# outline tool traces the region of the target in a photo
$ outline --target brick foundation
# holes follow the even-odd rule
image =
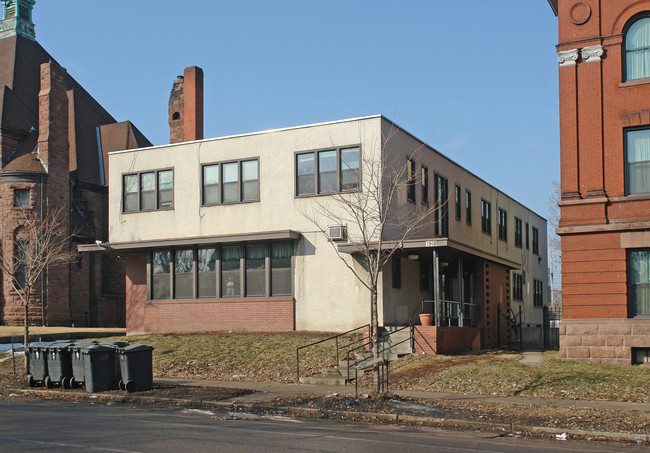
[[[459,327],[437,326],[414,326],[414,349],[416,353],[435,354],[451,354],[458,353],[470,350],[476,350],[481,348],[481,329],[477,327]]]
[[[593,362],[617,364],[623,365],[632,363],[632,348],[650,348],[650,319],[563,319],[560,326],[560,357],[565,359],[586,362]]]

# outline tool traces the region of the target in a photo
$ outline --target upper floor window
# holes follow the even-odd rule
[[[532,227],[532,250],[534,254],[539,255],[539,231],[536,227]]]
[[[650,129],[635,129],[625,131],[626,139],[626,194],[630,195],[635,194],[650,193]]]
[[[448,236],[448,201],[449,197],[448,190],[448,180],[444,177],[438,174],[435,174],[434,187],[436,198],[436,208],[434,213],[435,229],[435,234],[439,236],[446,237]]]
[[[460,186],[459,185],[455,185],[455,216],[457,220],[461,220],[462,207],[461,204],[462,191]]]
[[[635,317],[640,316],[645,317],[650,316],[650,249],[628,251],[628,317]]]
[[[522,220],[516,217],[515,217],[514,221],[515,247],[522,248],[523,242],[523,224]]]
[[[315,152],[300,153],[296,155],[296,192],[298,196],[333,193],[359,190],[360,184],[360,151],[359,146],[355,147],[332,149]]]
[[[530,230],[528,221],[525,225],[525,241],[526,249],[529,250],[530,246],[529,247],[530,241],[530,236],[529,232]]]
[[[130,212],[173,209],[173,170],[168,170],[160,170],[123,175],[123,212]]]
[[[422,165],[421,170],[421,191],[422,189],[421,198],[421,203],[424,204],[428,204],[428,191],[429,193],[428,186],[429,186],[428,181],[428,167]]]
[[[14,189],[14,206],[19,207],[29,207],[30,203],[30,189]]]
[[[465,193],[466,215],[466,223],[471,226],[472,220],[472,211],[471,192],[468,190],[466,190]]]
[[[491,203],[483,199],[481,201],[481,218],[482,222],[481,229],[482,232],[491,235]]]
[[[222,203],[234,203],[250,201],[259,201],[259,163],[257,159],[204,165],[202,175],[202,205],[212,205]]]
[[[507,211],[504,210],[500,208],[498,208],[499,231],[499,239],[505,241],[507,241]]]
[[[410,159],[407,162],[407,201],[415,202],[415,184],[416,186],[415,162]]]
[[[650,17],[646,16],[640,18],[631,24],[627,30],[625,36],[625,58],[626,64],[625,66],[626,80],[635,80],[650,77]]]

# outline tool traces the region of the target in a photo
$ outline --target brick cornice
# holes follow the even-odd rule
[[[579,234],[605,232],[617,232],[641,230],[645,230],[650,229],[650,221],[639,221],[635,222],[627,222],[604,224],[583,225],[567,226],[560,227],[556,229],[556,233],[559,235]]]

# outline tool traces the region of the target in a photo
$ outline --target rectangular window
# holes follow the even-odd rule
[[[461,198],[462,196],[462,191],[460,186],[459,185],[455,185],[455,216],[457,220],[461,220],[462,210],[462,202]]]
[[[421,170],[421,203],[426,205],[427,203],[428,205],[428,191],[429,193],[428,184],[428,167],[422,165]]]
[[[401,289],[401,259],[399,256],[393,255],[391,259],[392,281],[392,288]]]
[[[529,250],[529,244],[530,242],[529,233],[530,227],[529,229],[529,224],[527,221],[525,229],[525,241],[526,249]]]
[[[240,297],[240,268],[241,270],[240,259],[241,251],[240,246],[227,246],[222,248],[221,263],[221,273],[222,297]]]
[[[134,174],[123,175],[123,212],[130,212],[173,209],[173,170],[159,170],[155,171],[142,172]]]
[[[532,227],[532,250],[534,254],[539,255],[539,231],[536,227]]]
[[[288,296],[292,294],[291,275],[291,258],[292,254],[291,249],[291,243],[273,243],[271,247],[271,296]]]
[[[296,195],[300,196],[333,193],[360,190],[360,147],[353,147],[323,150],[324,151],[301,153],[296,155]]]
[[[217,295],[216,288],[217,283],[216,278],[216,268],[217,250],[214,248],[198,249],[198,286],[197,297],[204,298],[208,297],[214,299]]]
[[[513,273],[513,286],[512,297],[514,301],[523,301],[523,277],[521,274]]]
[[[626,139],[625,143],[626,151],[626,194],[629,195],[646,193],[650,193],[650,129],[637,129],[625,131]]]
[[[234,203],[250,201],[259,201],[259,162],[256,158],[250,160],[204,165],[202,173],[202,205],[213,205],[221,203]]]
[[[482,222],[481,229],[482,232],[491,235],[491,203],[483,199],[481,201],[481,218]]]
[[[507,242],[507,211],[504,210],[498,207],[499,234],[499,239]]]
[[[515,246],[519,248],[522,248],[523,242],[523,224],[522,220],[516,217],[515,216],[514,222]]]
[[[26,262],[28,261],[29,251],[29,243],[26,241],[15,241],[14,260],[14,279],[16,283],[19,287],[24,288],[27,282]]]
[[[265,296],[266,287],[265,283],[266,279],[265,263],[266,257],[266,245],[247,245],[246,250],[245,268],[246,270],[246,296],[251,297]]]
[[[170,251],[156,251],[152,253],[152,279],[151,298],[155,300],[164,299],[170,299]]]
[[[630,318],[639,317],[650,317],[650,249],[628,251],[628,315]]]
[[[194,270],[194,257],[193,250],[189,249],[181,249],[175,250],[174,257],[174,299],[187,299],[194,298],[193,290]]]
[[[14,206],[19,207],[29,207],[30,203],[30,189],[14,189]]]
[[[539,280],[534,280],[534,297],[533,302],[535,307],[542,307],[543,305],[543,282]]]
[[[439,174],[435,174],[434,181],[434,187],[436,195],[436,208],[434,212],[435,234],[439,236],[446,237],[448,236],[448,202],[449,198],[448,189],[448,180]]]
[[[468,189],[465,192],[466,215],[466,223],[469,225],[473,224],[472,223],[472,206],[471,193]]]
[[[416,193],[415,192],[416,181],[415,164],[413,160],[409,159],[407,162],[407,201],[415,202]]]

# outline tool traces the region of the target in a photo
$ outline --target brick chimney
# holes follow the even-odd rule
[[[169,101],[168,108],[168,118],[170,129],[170,143],[177,143],[203,139],[203,73],[202,69],[196,66],[186,67],[183,76],[179,76],[174,82]]]

